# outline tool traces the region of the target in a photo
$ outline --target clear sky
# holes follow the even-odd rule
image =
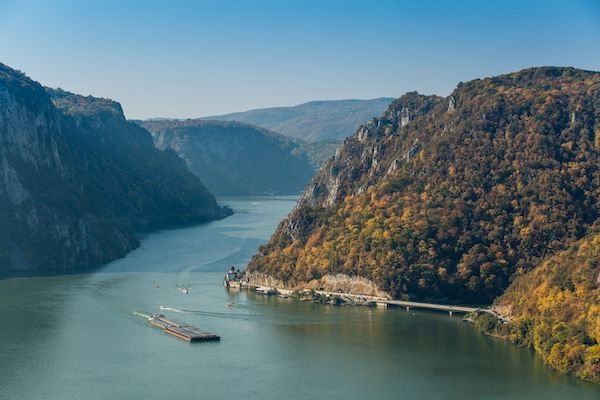
[[[425,94],[449,95],[458,82],[510,72],[531,66],[554,65],[600,70],[600,0],[457,0],[453,1],[321,0],[198,0],[194,1],[126,0],[0,0],[0,62],[22,71],[42,84],[84,94],[111,98],[120,101],[128,118],[167,117],[196,117],[273,106],[292,105],[318,99],[397,97],[413,89]]]

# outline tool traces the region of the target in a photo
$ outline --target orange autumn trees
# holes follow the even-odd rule
[[[550,258],[528,274],[520,274],[512,285],[496,302],[497,309],[509,319],[507,324],[492,323],[487,325],[484,330],[496,336],[506,338],[516,343],[535,349],[547,363],[561,372],[573,374],[581,378],[600,383],[600,234],[594,234],[576,243],[566,250]]]

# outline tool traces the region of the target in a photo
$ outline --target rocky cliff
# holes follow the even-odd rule
[[[139,123],[151,132],[158,149],[172,149],[185,161],[192,172],[198,176],[211,192],[220,195],[254,195],[277,194],[296,194],[301,192],[314,173],[313,169],[307,159],[301,154],[299,141],[290,139],[282,135],[246,123],[196,120],[172,121],[147,121]]]
[[[19,72],[0,64],[0,227],[0,274],[17,273],[56,273],[90,267],[122,256],[139,244],[132,235],[132,231],[174,224],[205,221],[225,216],[230,212],[219,207],[214,199],[174,153],[157,151],[154,147],[149,133],[124,119],[120,105],[109,100],[80,96],[58,90],[46,89]]]

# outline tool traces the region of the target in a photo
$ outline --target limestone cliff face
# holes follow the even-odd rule
[[[443,102],[442,98],[435,96],[424,96],[412,91],[393,102],[383,115],[372,119],[358,129],[355,134],[347,138],[337,150],[335,156],[324,164],[321,169],[304,191],[299,203],[300,207],[310,206],[329,207],[340,202],[347,196],[360,194],[368,187],[381,180],[394,171],[403,163],[407,162],[416,153],[423,141],[428,139],[416,134],[414,130],[407,132],[400,129],[417,117],[423,117],[439,103]]]
[[[66,135],[60,115],[41,86],[5,66],[0,66],[0,219],[2,226],[0,233],[0,272],[19,270],[52,272],[65,270],[74,265],[88,266],[119,257],[137,246],[137,241],[127,234],[122,227],[102,224],[91,214],[78,212],[78,202],[71,195],[57,196],[59,189],[67,189],[74,173],[65,156]]]
[[[304,190],[295,209],[278,229],[288,237],[294,239],[306,237],[312,228],[312,224],[306,224],[305,210],[318,209],[332,210],[343,202],[346,197],[360,195],[369,187],[380,182],[393,173],[403,165],[409,163],[419,150],[431,138],[431,132],[419,128],[431,122],[433,108],[444,105],[445,100],[437,96],[426,96],[411,92],[394,101],[380,117],[374,118],[359,128],[338,147],[334,157],[326,161]],[[404,128],[410,123],[411,129]]]
[[[10,273],[56,273],[90,267],[123,256],[139,244],[131,234],[134,229],[155,227],[167,224],[194,222],[218,218],[227,214],[177,157],[154,149],[149,133],[125,121],[119,104],[108,100],[73,95],[62,91],[47,90],[21,73],[0,64],[0,275]]]

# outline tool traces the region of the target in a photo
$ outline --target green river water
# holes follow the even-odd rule
[[[116,399],[231,399],[238,398],[271,399],[515,399],[572,400],[600,399],[600,388],[550,371],[532,352],[480,335],[459,317],[440,313],[357,307],[320,306],[287,299],[258,296],[251,292],[227,291],[220,282],[229,265],[244,266],[260,244],[265,243],[277,224],[295,205],[295,197],[223,199],[237,212],[232,217],[205,225],[152,233],[143,238],[141,247],[124,258],[87,274],[3,279],[0,283],[0,400],[9,399]],[[189,344],[150,326],[143,316],[160,312],[177,321],[192,324],[221,335],[221,342]],[[187,295],[177,287],[191,288]]]

